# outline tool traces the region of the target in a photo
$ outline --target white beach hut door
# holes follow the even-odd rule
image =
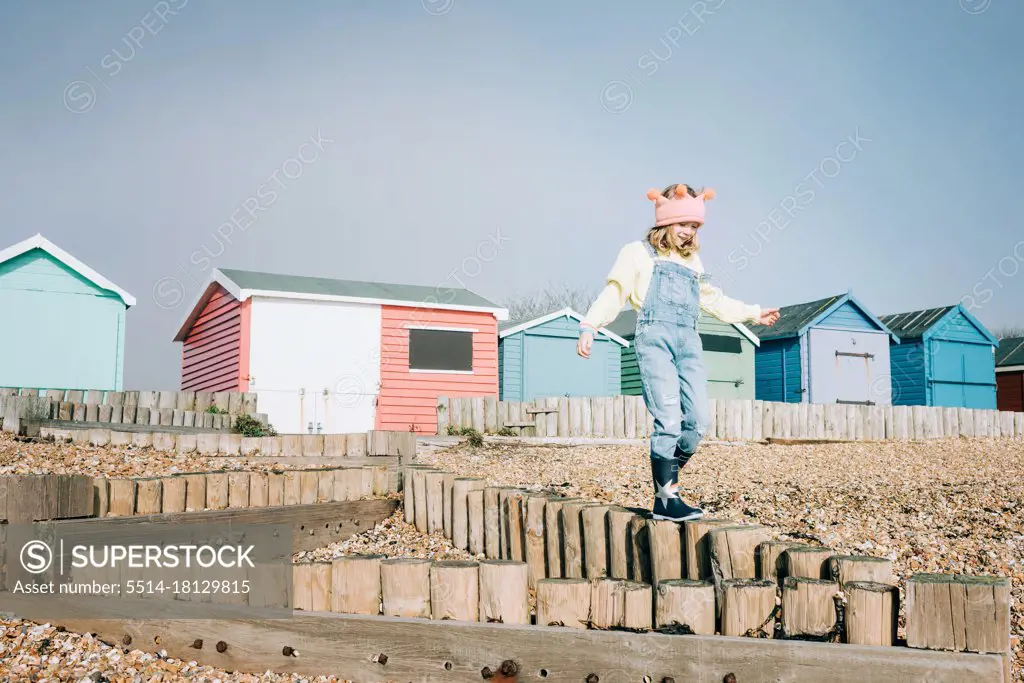
[[[810,372],[809,390],[811,403],[839,403],[887,405],[891,403],[891,383],[889,375],[888,338],[885,334],[867,333],[849,330],[813,329],[808,332],[808,343]]]

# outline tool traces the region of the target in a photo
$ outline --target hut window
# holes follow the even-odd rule
[[[432,329],[409,329],[409,370],[461,372],[472,372],[472,341],[473,333],[469,331],[439,330]]]
[[[742,353],[742,346],[740,338],[723,335],[701,334],[701,338],[703,349],[708,352],[737,353]]]

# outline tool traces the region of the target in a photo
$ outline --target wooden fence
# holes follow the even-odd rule
[[[213,407],[229,415],[252,414],[257,412],[257,396],[255,392],[229,392],[161,391],[117,391],[17,388],[1,387],[0,398],[7,396],[19,396],[42,397],[58,403],[118,406],[144,408],[155,410],[167,409],[202,413]]]
[[[705,439],[755,441],[768,439],[888,440],[915,440],[957,437],[985,437],[1024,438],[1024,413],[924,406],[874,406],[839,404],[778,403],[753,400],[711,400],[710,405],[710,424]],[[640,396],[615,396],[595,398],[547,398],[524,402],[498,401],[492,397],[438,397],[438,434],[446,434],[450,428],[472,428],[482,433],[496,434],[505,430],[523,436],[640,439],[650,436],[654,423]]]

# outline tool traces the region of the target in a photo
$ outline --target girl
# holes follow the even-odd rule
[[[651,189],[646,195],[655,203],[655,220],[645,239],[623,246],[601,292],[582,321],[577,351],[580,356],[589,358],[595,332],[613,321],[628,301],[638,312],[634,342],[642,383],[643,399],[654,420],[650,454],[655,493],[653,519],[680,521],[701,518],[703,511],[684,502],[678,494],[678,472],[692,457],[709,423],[706,377],[697,322],[701,308],[726,323],[754,322],[771,327],[779,318],[778,309],[765,309],[731,299],[706,280],[699,256],[698,230],[704,223],[706,202],[716,195],[710,188],[698,192],[684,184],[675,184],[660,192]]]

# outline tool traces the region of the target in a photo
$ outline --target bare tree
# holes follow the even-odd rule
[[[1016,338],[1024,337],[1024,326],[1014,325],[1007,325],[997,330],[993,330],[993,334],[999,339]]]
[[[503,303],[508,310],[511,321],[520,321],[532,319],[568,307],[584,315],[600,291],[593,287],[582,287],[563,282],[548,284],[539,289],[524,293],[518,293],[508,296]]]

